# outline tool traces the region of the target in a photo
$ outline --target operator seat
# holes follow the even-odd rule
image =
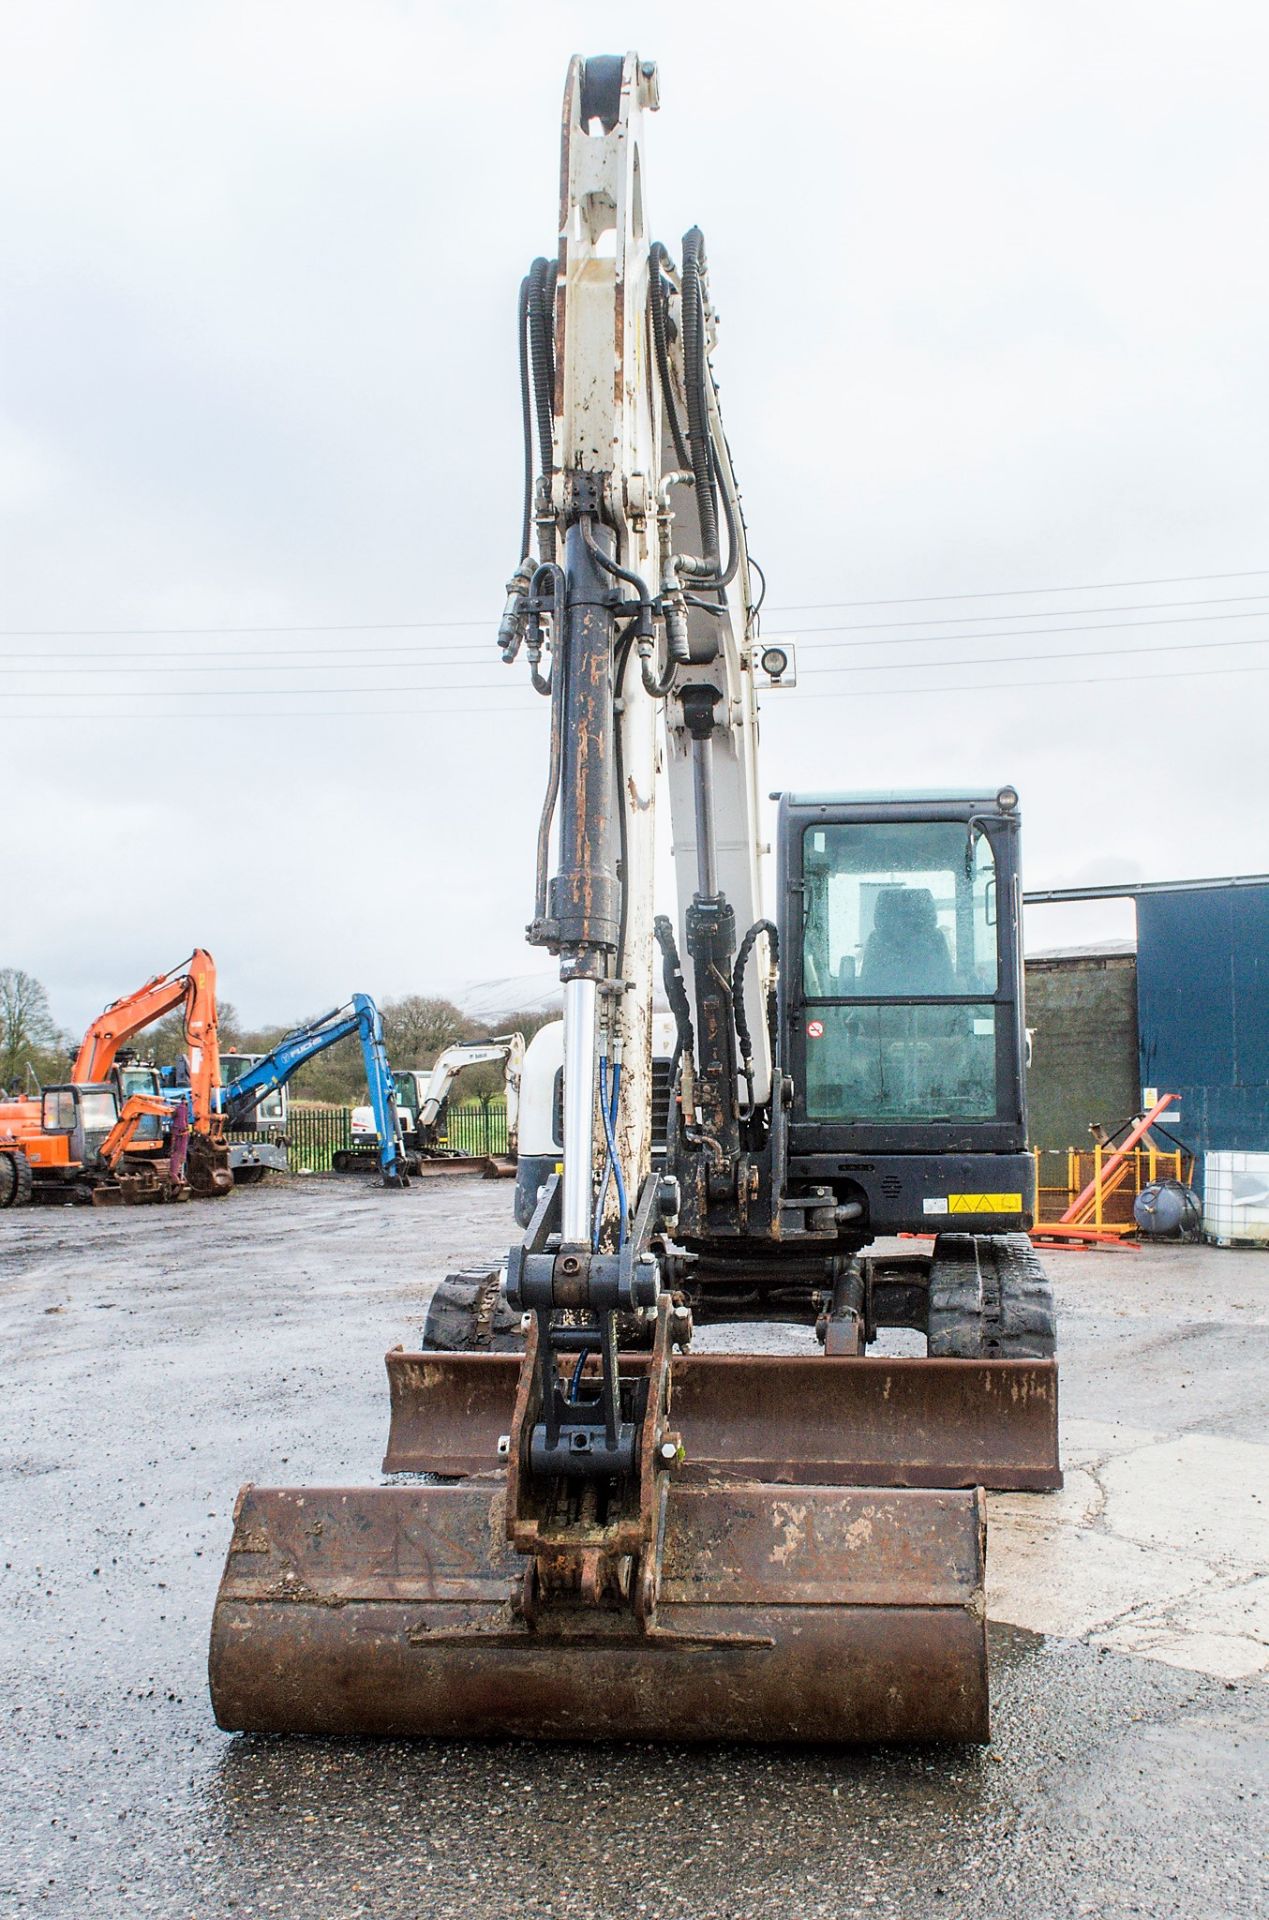
[[[930,889],[898,887],[884,889],[876,899],[873,929],[867,941],[861,968],[861,983],[866,991],[883,995],[922,996],[955,992],[954,972],[946,938],[938,926],[934,899]]]

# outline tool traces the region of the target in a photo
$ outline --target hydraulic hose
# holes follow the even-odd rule
[[[563,709],[566,678],[566,650],[558,644],[558,634],[550,680],[551,710],[548,779],[540,816],[536,852],[535,903],[535,919],[540,922],[546,918],[547,904],[551,829],[561,780]]]
[[[655,358],[661,389],[664,415],[670,427],[678,466],[683,469],[691,469],[691,461],[678,416],[678,407],[670,376],[668,348],[668,287],[664,272],[674,272],[673,264],[666,249],[660,242],[655,242],[649,250],[650,279],[649,284],[649,306]]]
[[[767,935],[773,967],[779,964],[779,934],[776,925],[765,918],[752,924],[742,941],[734,963],[731,986],[734,1022],[740,1047],[742,1066],[749,1089],[750,1106],[753,1107],[753,1081],[752,1038],[748,1025],[744,1001],[744,981],[747,964],[759,936],[763,933]],[[774,1054],[776,1022],[776,1006],[774,992],[768,991],[766,1008],[769,1033]]]
[[[692,228],[684,238],[681,289],[684,365],[688,420],[689,464],[694,476],[703,557],[717,574],[720,564],[714,470],[705,384],[708,377],[705,342],[703,273],[705,264],[704,237],[698,228]]]
[[[599,1061],[600,1108],[604,1126],[606,1145],[606,1158],[603,1176],[595,1207],[593,1226],[593,1245],[597,1250],[610,1177],[614,1178],[617,1189],[619,1214],[618,1227],[618,1250],[625,1246],[628,1227],[628,1200],[616,1144],[615,1130],[619,1107],[621,1066],[619,1061],[612,1061],[611,1086],[608,1073],[609,1061],[606,1053],[601,1053]]]
[[[558,269],[555,263],[540,257],[530,267],[527,306],[528,336],[533,395],[537,419],[540,472],[548,481],[554,472],[553,425],[555,372],[554,357],[554,292]],[[542,558],[547,561],[555,560],[555,532],[553,524],[542,528]]]
[[[690,1003],[685,984],[672,923],[666,915],[659,915],[654,919],[653,932],[663,957],[663,982],[668,1002],[676,1023],[677,1045],[682,1055],[690,1062],[694,1055],[694,1036]]]
[[[524,461],[522,524],[518,553],[522,560],[529,556],[532,525],[534,466],[532,399],[528,330],[531,292],[531,277],[527,273],[521,282],[519,300],[519,361]]]
[[[537,567],[530,578],[528,596],[530,601],[540,600],[543,581],[550,583],[550,607],[553,631],[553,655],[551,673],[544,677],[540,670],[541,650],[540,609],[530,611],[528,646],[532,684],[537,692],[546,696],[552,692],[556,667],[562,655],[566,594],[566,582],[563,570],[556,562],[544,562]]]
[[[662,698],[670,691],[677,664],[671,656],[663,672],[658,676],[651,663],[654,644],[653,603],[647,586],[640,576],[623,567],[605,552],[595,539],[590,516],[585,514],[581,521],[582,538],[587,549],[605,572],[631,586],[638,596],[639,606],[634,625],[633,635],[640,657],[641,674],[646,691],[654,697]]]

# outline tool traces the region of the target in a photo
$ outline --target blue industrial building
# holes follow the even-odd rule
[[[1217,1151],[1269,1152],[1269,874],[1221,879],[1068,889],[1025,895],[1028,904],[1132,897],[1137,911],[1136,993],[1139,1066],[1143,1106],[1151,1089],[1180,1095],[1181,1137],[1196,1155]]]

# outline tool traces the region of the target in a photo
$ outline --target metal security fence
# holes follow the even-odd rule
[[[351,1108],[304,1106],[292,1104],[289,1110],[287,1128],[289,1168],[293,1172],[327,1172],[331,1170],[333,1153],[352,1145]]]
[[[287,1126],[289,1168],[291,1172],[330,1172],[334,1153],[352,1146],[351,1107],[325,1107],[291,1104]],[[498,1098],[485,1105],[475,1102],[449,1107],[440,1143],[451,1151],[471,1156],[506,1155],[508,1148],[505,1099]]]
[[[475,1102],[449,1107],[442,1136],[442,1143],[451,1150],[470,1156],[506,1155],[508,1149],[505,1099],[498,1098],[485,1105]]]

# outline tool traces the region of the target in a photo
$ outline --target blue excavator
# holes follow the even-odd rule
[[[285,1085],[313,1057],[355,1033],[360,1038],[376,1135],[381,1181],[385,1187],[405,1187],[416,1162],[404,1150],[398,1116],[398,1095],[383,1036],[382,1017],[374,1001],[367,994],[355,993],[349,1002],[292,1031],[270,1051],[252,1062],[232,1084],[221,1086],[218,1103],[226,1132],[250,1127],[262,1102]],[[168,1092],[169,1099],[179,1097],[180,1088]]]

